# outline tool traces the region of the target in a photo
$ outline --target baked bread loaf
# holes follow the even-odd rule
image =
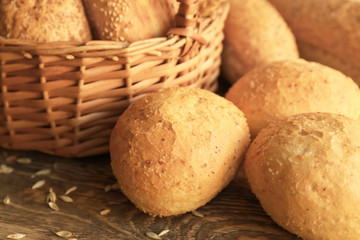
[[[225,38],[224,45],[222,70],[225,77],[232,84],[248,71],[256,66],[278,60],[298,58],[298,52],[294,36],[281,16],[273,6],[266,0],[230,0],[230,10],[229,15],[225,23]]]
[[[294,60],[286,60],[274,62],[254,69],[246,74],[233,85],[226,94],[226,98],[234,103],[239,109],[243,111],[248,121],[251,133],[253,138],[263,128],[271,122],[296,114],[310,112],[329,112],[342,114],[353,119],[358,119],[360,115],[360,92],[359,88],[353,80],[340,72],[315,62],[308,62],[302,59],[296,59]]]
[[[294,116],[271,124],[260,132],[252,143],[247,153],[244,168],[252,191],[256,195],[267,214],[282,227],[306,240],[360,239],[360,186],[360,121],[351,120],[342,115],[326,113],[308,113]]]
[[[44,0],[40,1],[28,0],[2,0],[0,3],[0,35],[9,38],[41,42],[69,41],[74,40],[83,42],[91,40],[91,34],[88,22],[87,21],[81,0]]]
[[[151,38],[165,36],[169,29],[175,25],[175,16],[179,6],[176,0],[143,0],[139,1],[119,0],[109,0],[105,1],[101,0],[84,0],[85,8],[96,39],[134,42],[135,41]]]
[[[283,16],[296,36],[301,56],[306,59],[319,62],[339,70],[345,74],[353,78],[356,83],[360,84],[360,13],[360,1],[356,0],[294,0],[290,1],[286,0],[270,0]]]
[[[214,93],[201,89],[186,87],[180,87],[161,90],[138,100],[133,104],[120,116],[111,136],[110,144],[111,164],[121,190],[137,207],[153,216],[167,216],[180,214],[197,209],[207,203],[225,187],[229,184],[239,169],[250,141],[249,130],[243,113],[230,102]]]

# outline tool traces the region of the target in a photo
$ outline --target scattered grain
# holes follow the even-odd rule
[[[166,229],[164,230],[157,235],[160,237],[166,234],[171,230],[168,229]]]
[[[43,169],[38,171],[33,175],[38,176],[47,175],[51,173],[51,170],[49,169]]]
[[[4,197],[6,198],[3,199],[3,203],[6,205],[9,205],[11,202],[10,198],[8,195]]]
[[[18,158],[17,160],[16,158],[16,162],[22,164],[29,164],[33,161],[29,158]]]
[[[70,188],[65,192],[64,196],[65,195],[69,195],[70,193],[75,191],[76,189],[77,191],[77,187],[75,186],[74,186]]]
[[[0,167],[0,173],[9,174],[13,172],[14,170],[13,168],[6,165],[5,164],[1,164]]]
[[[54,210],[57,211],[61,210],[60,209],[56,203],[54,202],[48,202],[49,207]]]
[[[32,59],[32,55],[30,53],[24,52],[23,54],[25,58],[30,59]]]
[[[193,210],[192,213],[194,216],[201,217],[201,218],[205,216],[204,215],[195,210]]]
[[[156,234],[157,233],[151,232],[146,232],[146,236],[151,239],[161,239],[161,237]]]
[[[104,216],[107,215],[112,211],[109,209],[105,209],[101,211],[100,214],[100,215]]]
[[[6,237],[9,239],[21,239],[25,237],[27,235],[20,233],[17,233],[9,235]]]
[[[55,232],[56,235],[60,237],[67,238],[73,235],[72,234],[72,233],[68,231],[58,231],[60,232]]]
[[[62,195],[58,197],[63,201],[68,203],[73,202],[73,199],[70,197],[65,195]]]
[[[45,184],[45,180],[40,180],[36,182],[32,187],[32,189],[35,189],[40,188]]]
[[[109,192],[111,190],[119,189],[119,187],[118,183],[115,183],[111,185],[107,185],[104,190],[106,191],[104,192]]]
[[[75,59],[75,56],[71,55],[66,55],[65,58],[69,60],[71,60]]]
[[[51,187],[49,190],[49,193],[47,197],[47,202],[56,202],[57,198],[56,194]]]

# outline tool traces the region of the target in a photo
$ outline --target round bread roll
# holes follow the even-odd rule
[[[69,41],[74,40],[83,42],[91,40],[91,35],[89,25],[87,21],[81,0],[44,0],[40,1],[28,0],[2,0],[0,3],[0,35],[8,38],[12,38],[24,40],[29,40],[41,42]]]
[[[353,80],[338,71],[314,62],[310,62],[300,59],[293,59],[274,62],[263,66],[258,67],[249,72],[233,85],[226,94],[226,98],[234,103],[239,109],[243,111],[248,121],[252,138],[263,128],[266,127],[269,123],[292,115],[309,112],[329,112],[342,114],[353,119],[358,119],[360,112],[360,92],[359,88]]]
[[[278,60],[299,58],[299,56],[294,36],[289,28],[281,16],[273,6],[266,0],[229,0],[231,6],[228,18],[226,20],[224,30],[225,34],[224,49],[222,57],[222,70],[225,77],[230,83],[234,83],[243,75],[254,67],[274,61]]]
[[[143,0],[139,1],[129,0],[109,0],[105,1],[101,0],[84,0],[85,8],[96,39],[123,41],[132,42],[157,37],[165,36],[169,29],[175,25],[175,17],[179,5],[176,0]]]
[[[234,178],[243,159],[250,141],[249,130],[243,113],[230,102],[214,93],[201,89],[185,87],[180,87],[158,91],[138,100],[127,109],[119,118],[111,136],[110,147],[112,169],[122,191],[139,209],[153,216],[167,216],[180,214],[197,209],[205,204],[220,192]]]
[[[360,0],[305,0],[269,0],[282,15],[289,25],[297,39],[300,54],[302,58],[309,60],[318,62],[336,69],[351,77],[360,86]]]
[[[307,113],[289,117],[289,118],[271,124],[260,132],[252,143],[247,153],[244,168],[252,191],[256,195],[267,214],[282,227],[306,240],[319,239],[323,240],[344,239],[360,239],[360,126],[360,121],[352,120],[342,115],[327,113]]]

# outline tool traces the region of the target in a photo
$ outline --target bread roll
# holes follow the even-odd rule
[[[8,38],[12,38],[24,40],[30,40],[38,42],[71,41],[71,40],[82,41],[82,42],[91,40],[91,35],[89,26],[85,14],[81,0],[41,0],[36,1],[32,0],[2,0],[0,3],[0,35]]]
[[[237,81],[229,90],[226,94],[226,98],[234,103],[239,109],[243,111],[248,121],[251,133],[253,137],[263,128],[271,122],[296,114],[310,112],[329,112],[342,114],[353,119],[358,119],[360,115],[360,92],[359,88],[353,80],[338,71],[314,62],[310,62],[300,59],[294,60],[286,60],[274,62],[254,69]]]
[[[356,0],[270,0],[282,14],[294,33],[299,44],[300,55],[306,59],[319,62],[339,70],[351,77],[360,85],[360,1]]]
[[[341,115],[326,113],[308,113],[290,117],[284,120],[271,124],[260,132],[251,145],[247,153],[244,166],[250,187],[259,200],[265,211],[282,227],[306,240],[360,239],[360,153],[360,121],[351,120]]]
[[[298,52],[294,36],[281,16],[271,4],[266,0],[230,0],[230,12],[225,24],[225,35],[224,48],[222,60],[223,61],[222,68],[224,75],[229,82],[233,83],[248,71],[256,66],[278,60],[298,58]]]
[[[154,216],[165,216],[176,215],[197,209],[208,202],[232,180],[242,162],[250,140],[248,127],[243,113],[227,100],[211,92],[195,88],[184,87],[163,90],[150,94],[131,105],[119,118],[111,136],[110,144],[111,162],[114,174],[123,193],[141,210]]]
[[[133,42],[150,38],[165,36],[169,29],[175,25],[175,17],[178,7],[176,0],[142,0],[138,1],[128,0],[109,0],[105,1],[101,0],[84,0],[84,2],[88,17],[93,29],[95,38],[105,40],[112,40]]]

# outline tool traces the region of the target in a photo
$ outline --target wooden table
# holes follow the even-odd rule
[[[169,229],[168,233],[162,236],[162,239],[256,239],[299,239],[278,226],[265,214],[256,198],[250,191],[245,179],[241,175],[209,203],[197,210],[205,217],[199,217],[189,213],[180,216],[161,218],[153,218],[143,213],[133,206],[119,190],[104,191],[105,187],[116,182],[111,170],[109,156],[107,155],[81,159],[67,159],[34,152],[0,150],[0,163],[15,169],[10,174],[0,174],[0,196],[1,200],[9,196],[10,204],[0,204],[0,239],[5,239],[9,234],[20,233],[26,234],[25,239],[43,240],[56,239],[66,239],[57,236],[54,232],[67,231],[73,233],[71,238],[92,240],[135,239],[149,239],[144,235],[148,232],[160,233],[162,230]],[[56,202],[60,210],[56,211],[52,210],[47,203],[47,197],[51,187],[58,197],[73,186],[77,186],[77,190],[67,195],[75,201],[71,203],[64,202],[57,198]],[[20,164],[12,156],[31,158],[31,164]],[[40,180],[45,180],[45,185],[37,189],[32,189],[33,184]],[[34,176],[36,172],[43,169],[51,169],[50,173],[46,175]],[[101,216],[100,212],[105,209],[110,209],[111,213]]]

